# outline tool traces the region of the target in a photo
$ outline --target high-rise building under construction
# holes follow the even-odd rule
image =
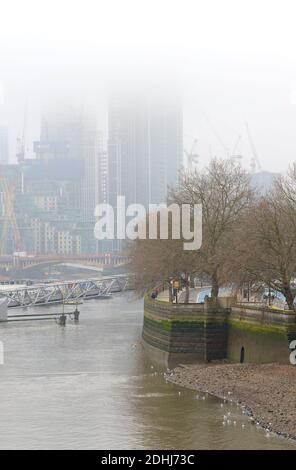
[[[103,167],[105,166],[105,155],[103,150],[102,137],[101,133],[97,130],[96,118],[93,112],[75,107],[63,107],[46,109],[43,114],[41,128],[41,137],[39,142],[35,142],[35,150],[37,159],[45,162],[56,161],[57,174],[61,172],[61,167],[63,166],[69,169],[69,173],[80,164],[81,190],[81,212],[85,220],[93,220],[95,206],[104,198],[100,190],[105,184],[100,181]]]
[[[178,180],[178,173],[182,163],[183,148],[182,135],[182,110],[181,106],[170,101],[157,100],[129,99],[115,99],[109,104],[108,135],[108,171],[107,200],[116,209],[117,196],[125,196],[126,204],[141,203],[147,208],[150,203],[158,204],[166,202],[168,187],[176,185]],[[111,244],[111,249],[122,249],[122,243],[116,241]]]
[[[72,186],[68,185],[67,188],[73,187],[73,211],[75,208],[75,222],[72,226],[79,226],[82,239],[82,250],[89,252],[95,252],[97,243],[93,234],[93,229],[95,220],[94,215],[95,206],[100,202],[105,202],[106,196],[102,193],[106,185],[105,180],[106,153],[103,152],[102,135],[98,130],[95,113],[88,109],[77,106],[55,105],[44,109],[41,125],[40,141],[35,143],[36,161],[35,165],[36,169],[39,163],[45,165],[45,172],[48,179],[64,180],[71,179]]]
[[[149,203],[161,203],[166,202],[168,186],[177,184],[178,172],[182,164],[182,110],[180,105],[159,102],[155,103],[141,101],[117,100],[109,104],[108,155],[108,202],[115,206],[117,195],[125,195],[127,204],[140,203],[147,207]]]

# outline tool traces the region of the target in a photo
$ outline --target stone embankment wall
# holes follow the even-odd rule
[[[236,305],[233,299],[221,299],[215,304],[209,300],[204,304],[171,304],[167,302],[152,299],[147,295],[144,302],[144,315],[143,336],[144,344],[156,357],[161,359],[168,365],[185,362],[206,362],[215,360],[228,359],[238,362],[277,362],[288,363],[290,352],[289,345],[291,340],[296,338],[296,317],[295,312],[266,309]]]
[[[171,304],[165,301],[153,300],[147,295],[144,304],[144,316],[143,337],[145,344],[150,346],[150,350],[155,353],[160,352],[159,357],[162,356],[164,362],[182,362],[182,360],[189,362],[193,361],[207,362],[214,359],[224,359],[227,349],[227,318],[229,313],[229,309],[221,308],[213,308],[209,305],[197,304]]]
[[[296,338],[296,317],[295,312],[256,307],[234,305],[231,309],[231,313],[228,320],[228,337],[227,358],[234,361],[239,361],[242,348],[244,348],[244,362],[265,363],[271,362],[288,363],[291,350],[289,347],[291,341]]]

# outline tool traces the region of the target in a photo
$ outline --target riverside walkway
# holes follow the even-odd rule
[[[209,285],[204,287],[200,287],[190,288],[189,295],[189,303],[199,303],[204,302],[204,298],[205,296],[210,294],[210,289]],[[165,290],[161,292],[158,295],[157,299],[161,301],[164,301],[169,302],[169,290]],[[185,289],[179,291],[178,296],[178,303],[184,303],[185,297]]]

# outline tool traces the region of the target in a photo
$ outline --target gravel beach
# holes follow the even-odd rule
[[[240,404],[261,426],[288,438],[296,439],[296,367],[291,365],[269,364],[239,364],[216,363],[212,364],[180,366],[166,374],[166,379],[178,385],[197,390],[201,392],[207,392],[220,398],[233,401]]]

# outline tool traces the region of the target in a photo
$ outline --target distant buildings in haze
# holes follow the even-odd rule
[[[9,158],[9,151],[8,136],[8,132],[7,128],[3,127],[0,127],[0,164],[8,164]]]
[[[108,202],[115,206],[117,196],[126,196],[126,204],[141,203],[147,207],[149,203],[162,203],[166,201],[168,185],[176,185],[183,154],[182,131],[182,107],[177,104],[139,100],[114,100],[110,102],[108,113],[108,147],[104,150],[102,134],[98,129],[94,113],[75,107],[56,105],[45,108],[42,114],[40,140],[34,143],[35,159],[27,159],[15,165],[4,165],[3,170],[14,201],[14,207],[23,244],[22,249],[28,253],[51,254],[79,254],[123,249],[121,245],[100,244],[94,237],[94,209],[99,202]],[[7,163],[8,151],[7,133],[0,129],[0,153],[1,163]],[[5,251],[11,253],[15,250],[13,233],[8,232]],[[1,227],[5,217],[5,208],[2,207]]]

